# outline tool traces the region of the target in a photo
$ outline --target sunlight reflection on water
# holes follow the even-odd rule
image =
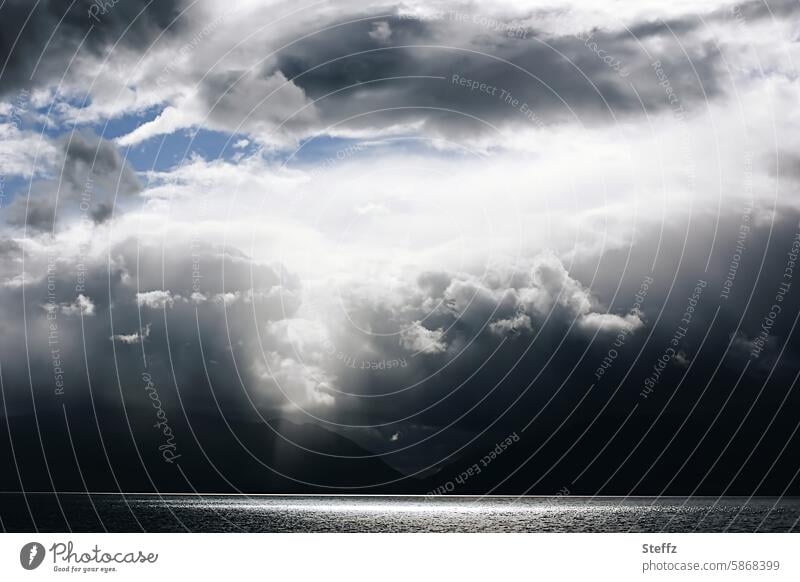
[[[181,519],[193,524],[215,519],[234,528],[263,531],[626,531],[788,531],[800,515],[800,504],[795,500],[763,500],[692,498],[528,498],[378,497],[225,497],[185,497],[162,499],[152,498],[139,502],[151,511],[170,509]]]
[[[797,530],[800,517],[800,499],[692,498],[485,497],[345,496],[161,495],[104,495],[37,496],[31,504],[39,531],[108,531],[303,532],[675,532],[755,531],[776,532]],[[29,531],[33,529],[24,501],[17,495],[0,495],[0,516],[9,531]],[[64,524],[63,515],[69,520],[69,528]]]

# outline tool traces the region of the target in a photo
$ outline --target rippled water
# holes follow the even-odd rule
[[[772,532],[799,531],[800,499],[692,498],[662,498],[502,497],[480,498],[458,497],[256,496],[60,495],[30,495],[27,504],[20,494],[0,494],[0,517],[6,531],[162,531],[331,532],[620,532],[763,531]]]

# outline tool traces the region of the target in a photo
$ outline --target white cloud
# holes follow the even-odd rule
[[[279,71],[266,78],[252,72],[233,70],[228,72],[216,74],[208,73],[206,93],[202,93],[196,88],[189,89],[179,97],[173,99],[155,119],[118,138],[117,143],[123,146],[132,146],[154,137],[171,134],[178,130],[195,127],[231,132],[247,132],[264,146],[292,146],[303,133],[294,134],[292,127],[307,124],[316,118],[314,106],[306,97],[303,91]],[[291,117],[292,123],[285,123]]]
[[[151,325],[147,324],[142,332],[136,332],[129,334],[116,334],[111,336],[110,340],[130,345],[142,343],[150,334]]]
[[[439,354],[446,351],[447,345],[443,339],[444,335],[443,329],[430,330],[425,327],[418,321],[412,324],[408,329],[403,330],[400,337],[401,344],[408,352],[427,354]]]
[[[0,123],[0,176],[6,177],[19,176],[29,178],[47,173],[56,158],[57,150],[52,143],[36,134],[19,129],[16,123]]]
[[[170,134],[178,130],[190,127],[201,120],[199,115],[191,115],[183,108],[168,106],[153,120],[139,125],[129,133],[117,138],[116,142],[121,146],[132,146],[147,140],[153,137]]]
[[[152,291],[136,293],[136,297],[137,305],[155,309],[162,309],[173,306],[175,299],[180,297],[173,297],[172,293],[168,290],[154,290]]]
[[[95,305],[89,297],[79,294],[77,298],[71,303],[46,303],[41,306],[48,313],[58,312],[68,316],[82,315],[89,317],[95,315]]]
[[[91,299],[80,293],[73,303],[61,306],[62,313],[69,315],[76,315],[81,314],[84,316],[93,316],[95,313],[95,306]]]
[[[369,33],[369,37],[380,42],[385,43],[389,41],[392,35],[392,31],[388,22],[384,21],[380,21],[372,24],[372,29]]]
[[[644,325],[638,314],[631,313],[621,316],[609,313],[588,313],[579,318],[579,323],[580,327],[593,331],[601,330],[599,331],[616,332],[625,331],[630,332],[642,328]]]
[[[238,291],[234,292],[228,292],[216,294],[214,297],[214,300],[227,306],[232,304],[242,298],[242,294]]]
[[[530,318],[526,313],[515,314],[514,317],[502,319],[492,322],[489,326],[491,332],[502,336],[510,334],[519,333],[523,331],[532,331],[532,323]]]
[[[266,391],[268,397],[284,402],[284,406],[289,409],[304,409],[309,406],[320,406],[325,407],[332,406],[335,402],[334,398],[330,391],[335,379],[327,372],[321,368],[275,352],[266,352],[265,359],[256,361],[255,366],[256,373],[263,383],[262,390]]]

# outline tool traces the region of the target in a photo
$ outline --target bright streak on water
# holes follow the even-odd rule
[[[480,498],[422,497],[175,495],[94,495],[91,502],[87,495],[65,495],[59,499],[72,531],[137,531],[328,532],[632,532],[755,531],[778,532],[796,530],[800,514],[800,499],[739,498],[625,498],[535,497],[521,498],[499,497]],[[39,495],[31,504],[39,531],[67,531],[55,496]],[[24,501],[16,495],[0,495],[0,517],[8,531],[33,531]]]

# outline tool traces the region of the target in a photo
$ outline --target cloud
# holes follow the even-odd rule
[[[116,42],[118,50],[147,46],[156,38],[160,32],[179,27],[179,23],[173,24],[181,3],[177,0],[153,2],[138,0],[117,3],[96,22],[88,15],[93,1],[45,0],[32,4],[23,0],[9,0],[0,7],[0,55],[4,55],[0,71],[0,95],[9,93],[17,89],[43,85],[58,78],[65,73],[76,51],[82,46],[82,50],[99,58]]]
[[[319,406],[328,407],[334,404],[334,397],[329,393],[331,384],[335,380],[322,369],[280,354],[276,352],[268,352],[263,362],[260,360],[255,363],[255,371],[262,384],[262,389],[270,392],[270,398],[276,401],[283,401],[283,406],[291,410],[302,409]]]
[[[110,340],[130,345],[142,343],[150,334],[150,324],[148,324],[142,332],[136,332],[129,334],[116,334],[110,337]]]
[[[622,316],[606,313],[588,313],[580,319],[579,325],[584,328],[594,331],[600,331],[617,332],[624,331],[629,332],[634,331],[643,327],[643,323],[637,313],[630,313]]]
[[[18,176],[29,178],[40,175],[56,157],[56,148],[50,143],[31,132],[20,128],[18,124],[12,123],[0,123],[0,176],[7,178]]]
[[[6,219],[10,225],[23,227],[27,226],[35,230],[45,231],[54,229],[55,213],[55,208],[53,202],[39,198],[28,199],[20,197],[16,197],[12,202],[6,211]]]
[[[170,291],[166,290],[154,290],[152,291],[136,293],[136,301],[138,306],[145,306],[152,309],[162,309],[173,306],[175,299]]]
[[[645,114],[670,111],[671,105],[651,67],[658,60],[686,112],[727,95],[726,70],[713,36],[722,28],[724,49],[743,52],[742,40],[731,34],[731,10],[720,1],[699,9],[708,24],[704,28],[686,4],[669,11],[654,5],[648,18],[599,8],[587,9],[569,2],[537,10],[504,2],[478,6],[470,2],[454,2],[435,15],[417,2],[396,5],[344,2],[316,17],[314,33],[308,34],[306,17],[281,18],[281,28],[268,38],[257,34],[256,23],[271,22],[279,7],[242,6],[233,11],[204,6],[186,15],[134,71],[136,90],[127,111],[159,108],[158,116],[116,139],[120,145],[129,146],[191,127],[246,134],[268,148],[287,148],[318,134],[376,136],[420,132],[429,137],[453,139],[469,135],[490,139],[496,147],[509,140],[500,133],[515,127],[535,130],[567,123],[608,124]],[[130,90],[131,79],[113,78],[115,102]],[[87,119],[99,118],[101,105],[90,105],[80,114]],[[748,2],[746,11],[754,24],[767,18]],[[462,77],[488,89],[473,90],[453,81]],[[250,30],[254,33],[246,47],[237,44]],[[624,63],[624,77],[607,62]],[[124,54],[114,56],[121,68],[128,64]],[[169,84],[163,83],[165,66],[170,68]],[[508,32],[525,30],[525,39]],[[173,67],[177,52],[181,67]],[[655,20],[662,12],[667,21]]]
[[[44,154],[39,160],[39,168],[33,174],[34,179],[28,188],[16,195],[5,210],[6,220],[10,225],[45,231],[80,222],[98,224],[107,221],[113,213],[113,204],[120,203],[141,191],[141,186],[134,172],[122,158],[113,143],[86,132],[74,132],[52,140],[41,140]]]
[[[513,317],[494,321],[488,326],[493,333],[503,336],[504,335],[520,333],[522,331],[532,331],[532,324],[530,316],[524,313],[520,313]]]
[[[439,354],[445,352],[447,348],[447,344],[443,340],[444,332],[441,328],[435,330],[427,329],[417,320],[411,327],[403,331],[400,338],[401,344],[405,349],[416,354]]]
[[[301,124],[307,124],[316,114],[302,91],[298,88],[279,71],[265,77],[252,72],[234,70],[222,73],[209,73],[204,80],[199,92],[190,93],[174,106],[168,106],[152,121],[142,124],[131,132],[117,139],[117,143],[122,146],[132,146],[154,137],[169,134],[181,129],[202,125],[207,128],[228,131],[246,132],[258,138],[262,143],[283,145],[287,143],[285,134]]]
[[[391,38],[392,32],[389,23],[385,21],[379,21],[372,24],[372,29],[369,33],[369,37],[379,42],[386,43]]]
[[[190,116],[176,107],[168,106],[153,120],[139,125],[129,133],[117,139],[117,143],[121,146],[131,146],[156,136],[170,134],[180,129],[190,127],[199,121],[199,118]]]
[[[59,312],[69,316],[74,315],[91,316],[95,315],[95,306],[89,297],[79,294],[73,303],[63,303],[59,305],[51,304],[46,304],[42,307],[51,314],[53,310],[58,310]]]
[[[231,7],[204,3],[169,30],[157,14],[141,17],[154,27],[133,32],[148,41],[167,29],[158,44],[122,44],[108,56],[103,52],[135,2],[115,7],[91,34],[89,53],[76,60],[58,96],[51,85],[85,26],[67,23],[42,61],[31,111],[57,100],[45,137],[9,122],[0,127],[10,145],[0,157],[0,173],[33,180],[29,187],[8,195],[2,210],[8,233],[0,242],[0,346],[9,417],[25,417],[30,381],[43,393],[54,387],[51,326],[55,320],[71,411],[96,396],[98,409],[150,411],[137,383],[145,367],[168,409],[262,423],[288,418],[330,427],[412,471],[442,462],[490,427],[532,426],[529,442],[546,443],[547,458],[602,453],[590,443],[608,443],[621,429],[619,414],[637,408],[624,442],[684,434],[690,443],[704,435],[679,374],[712,380],[706,399],[729,394],[746,357],[753,361],[730,407],[746,411],[780,354],[765,406],[778,402],[800,365],[788,315],[767,334],[763,353],[752,353],[785,267],[799,216],[789,181],[780,180],[800,143],[799,86],[788,63],[791,5],[778,4],[774,23],[752,3],[740,10],[761,41],[756,64],[728,3],[648,2],[613,7],[555,3],[541,10],[505,3],[453,3],[436,15],[414,0],[401,6],[343,2],[314,14],[293,14],[289,5],[248,3],[225,21],[215,19]],[[229,139],[235,154],[214,159],[201,144],[177,167],[164,163],[138,175],[124,159],[148,160],[147,140],[189,128],[209,130],[209,140]],[[62,5],[44,1],[33,15],[22,46],[37,48]],[[2,90],[22,85],[34,53],[12,56]],[[709,281],[684,338],[674,337],[700,277]],[[21,3],[0,8],[0,32],[20,23]],[[646,401],[640,396],[643,384],[666,354],[668,359]],[[731,271],[732,256],[740,265],[727,300],[715,294]],[[113,140],[96,136],[83,125],[111,119]],[[561,435],[588,431],[584,447]],[[735,246],[744,223],[749,229],[744,251]],[[678,116],[664,82],[680,98]],[[609,64],[608,57],[626,65],[627,76]],[[42,398],[60,420],[64,408]],[[178,4],[168,3],[154,10],[165,16]],[[87,107],[79,104],[96,76]],[[652,433],[652,412],[665,411]],[[778,135],[783,158],[773,155]],[[636,484],[625,469],[621,483]]]
[[[72,184],[73,188],[78,191],[84,190],[95,181],[107,189],[124,194],[138,193],[142,188],[135,174],[124,161],[113,143],[88,133],[75,132],[60,140],[64,154],[63,165],[60,169],[65,181]]]
[[[101,202],[97,206],[96,208],[91,211],[91,218],[95,223],[100,224],[110,219],[113,214],[113,208],[109,204]]]

